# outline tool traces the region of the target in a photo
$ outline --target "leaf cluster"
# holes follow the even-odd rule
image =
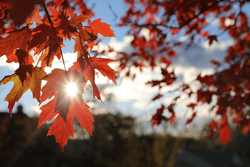
[[[39,117],[39,127],[47,121],[55,119],[47,135],[55,135],[56,140],[60,145],[62,149],[66,145],[69,135],[74,136],[73,119],[77,118],[82,127],[92,135],[93,124],[94,120],[88,106],[82,98],[85,86],[88,81],[92,84],[93,90],[93,98],[101,99],[100,93],[95,82],[95,72],[97,69],[100,73],[116,83],[114,70],[107,65],[115,60],[91,57],[88,50],[92,51],[99,34],[105,37],[115,37],[114,33],[109,24],[102,22],[100,18],[90,22],[90,19],[93,14],[82,1],[76,1],[58,0],[47,2],[43,0],[26,0],[22,1],[14,0],[8,1],[0,1],[0,21],[4,26],[0,27],[1,31],[0,48],[0,57],[7,56],[7,63],[19,63],[19,67],[14,74],[5,77],[0,81],[0,85],[14,82],[14,86],[4,100],[9,102],[8,108],[11,115],[15,104],[29,88],[35,99],[39,102],[41,113]],[[77,61],[70,67],[66,67],[62,50],[65,40],[75,40],[74,50],[77,54]],[[55,57],[63,62],[64,69],[54,69],[49,74],[45,72],[45,67],[51,67]],[[66,93],[66,86],[70,83],[75,83],[77,91],[76,96],[71,96]],[[77,11],[73,9],[74,5],[79,7],[79,16]],[[42,80],[47,81],[42,88]]]

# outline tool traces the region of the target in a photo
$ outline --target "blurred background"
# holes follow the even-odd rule
[[[199,132],[195,126],[190,126],[178,132],[178,135],[174,135],[168,131],[175,127],[177,123],[172,124],[164,123],[159,127],[153,127],[151,121],[142,121],[129,116],[124,116],[118,111],[108,112],[108,111],[93,115],[95,119],[93,133],[92,137],[84,130],[83,130],[76,119],[74,123],[75,132],[74,137],[70,138],[63,152],[55,140],[54,136],[45,137],[50,127],[50,123],[44,125],[37,130],[38,117],[29,117],[24,114],[23,108],[20,104],[11,119],[8,112],[2,111],[0,114],[0,162],[3,167],[62,167],[80,166],[103,167],[136,167],[140,166],[159,167],[195,167],[199,166],[206,167],[220,166],[229,167],[245,167],[250,165],[250,136],[245,137],[235,129],[233,138],[228,145],[223,146],[216,136],[206,140],[206,134],[208,131],[207,125]],[[93,113],[97,112],[98,109],[93,109]]]

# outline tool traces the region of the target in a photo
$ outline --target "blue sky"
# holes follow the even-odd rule
[[[158,73],[160,69],[156,69],[153,73],[149,70],[145,70],[145,72],[140,74],[137,79],[133,82],[127,79],[125,79],[116,86],[113,84],[108,84],[104,93],[114,93],[115,97],[112,107],[116,108],[126,115],[140,116],[144,118],[150,118],[160,106],[160,101],[168,105],[173,97],[174,96],[170,95],[155,103],[150,103],[150,100],[158,93],[157,89],[151,88],[143,83],[155,77],[155,78],[160,77]],[[176,49],[177,54],[177,58],[173,60],[173,68],[175,69],[175,73],[181,78],[179,81],[183,81],[187,83],[194,79],[198,73],[202,71],[207,74],[213,73],[212,66],[208,63],[211,58],[222,60],[225,55],[225,49],[229,46],[233,44],[233,41],[225,34],[219,37],[218,42],[209,47],[208,46],[207,42],[196,44],[190,48],[187,52],[183,49]],[[132,39],[132,38],[126,35],[128,28],[122,28],[115,26],[118,22],[113,15],[108,6],[111,5],[114,11],[119,17],[124,15],[126,7],[122,0],[113,1],[114,0],[92,0],[87,2],[90,8],[94,2],[95,3],[94,12],[96,16],[92,20],[102,17],[102,21],[110,24],[117,38],[105,38],[98,36],[103,39],[103,46],[109,44],[115,47],[116,49],[121,51],[130,48],[129,43]],[[38,102],[34,100],[29,89],[15,106],[13,111],[15,111],[18,104],[22,104],[26,113],[31,116],[38,114],[31,110],[37,110],[38,106]],[[8,102],[4,102],[4,99],[11,89],[14,84],[10,83],[5,85],[0,85],[0,110],[7,110]],[[9,66],[3,63],[4,58],[0,58],[0,80],[6,75],[11,75],[18,66],[19,65]],[[70,61],[73,50],[74,41],[65,43],[66,47],[63,48],[63,52],[67,61]],[[195,99],[190,99],[178,106],[175,110],[179,112],[179,116],[183,116],[183,113],[187,110],[184,106]],[[208,27],[211,32],[217,34],[218,28],[218,22],[215,20],[212,25]],[[174,88],[174,86],[163,89],[164,93]],[[206,111],[209,106],[204,106],[199,109]],[[247,11],[249,16],[249,6],[242,11]],[[205,112],[199,115],[202,116],[207,116]],[[143,35],[147,36],[146,30]],[[104,105],[97,102],[99,106]],[[187,99],[187,97],[182,97],[182,99]],[[192,114],[191,113],[186,115],[188,116]],[[60,62],[56,63],[60,65]]]

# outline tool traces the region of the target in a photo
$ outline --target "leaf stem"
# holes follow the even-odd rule
[[[43,3],[43,7],[45,11],[47,17],[51,27],[53,30],[53,32],[56,38],[57,35],[53,26],[53,21],[52,21],[46,6],[44,1]],[[57,43],[57,40],[56,42],[60,49],[60,53],[62,58],[62,61],[64,66],[64,70],[67,71],[66,68],[66,67],[63,55],[62,50],[60,44]]]

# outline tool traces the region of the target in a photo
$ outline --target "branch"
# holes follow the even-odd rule
[[[43,3],[43,7],[45,11],[47,17],[51,27],[53,30],[54,35],[57,36],[57,35],[53,26],[53,23],[50,16],[46,6],[44,1]],[[56,40],[56,42],[60,49],[60,52],[61,54],[64,67],[65,72],[66,71],[66,67],[63,55],[61,47],[57,42]]]
[[[211,8],[212,8],[218,4],[220,2],[225,1],[223,0],[219,0],[221,1],[217,1],[213,4],[212,5],[205,8],[198,13],[200,14],[194,15],[195,16],[181,25],[177,27],[175,26],[166,25],[160,24],[153,24],[149,23],[145,24],[131,23],[131,24],[136,26],[139,27],[146,27],[151,26],[153,27],[158,26],[162,26],[167,28],[180,29],[187,25],[191,22],[196,18],[197,18],[202,14]]]

